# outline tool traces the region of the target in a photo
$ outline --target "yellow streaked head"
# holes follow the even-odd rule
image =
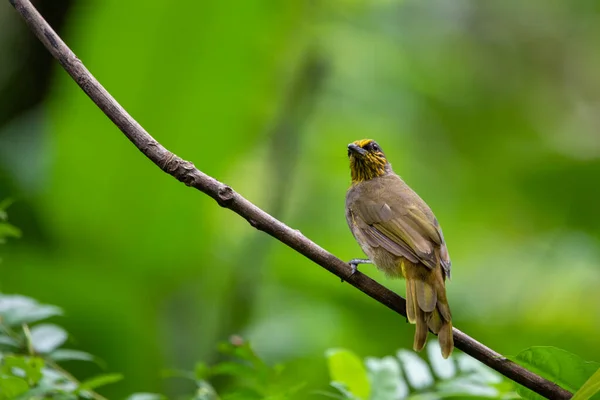
[[[349,155],[352,182],[356,183],[372,179],[386,174],[391,168],[382,150],[374,140],[370,139],[363,139],[352,142],[348,146],[348,157]]]

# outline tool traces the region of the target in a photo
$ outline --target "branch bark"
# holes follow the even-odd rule
[[[143,154],[165,172],[187,185],[195,188],[213,198],[220,206],[230,209],[248,221],[250,225],[268,234],[347,282],[367,295],[406,318],[406,304],[404,299],[360,272],[352,275],[349,265],[313,242],[297,231],[284,224],[256,206],[226,185],[200,171],[190,162],[182,159],[169,151],[158,142],[135,120],[126,111],[94,77],[41,16],[29,0],[9,0],[37,37],[90,98]],[[453,332],[455,347],[485,364],[512,380],[549,399],[570,399],[572,394],[554,383],[547,380],[511,361],[462,332],[454,327]]]

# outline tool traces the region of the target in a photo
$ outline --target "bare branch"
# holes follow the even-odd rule
[[[244,218],[254,227],[267,233],[342,279],[382,304],[406,317],[406,304],[404,299],[360,272],[350,276],[351,272],[349,265],[322,248],[297,231],[284,224],[256,206],[226,185],[200,171],[190,162],[182,159],[169,151],[159,143],[136,121],[124,109],[92,75],[47,23],[28,0],[9,0],[38,38],[90,98],[114,123],[141,152],[160,168],[180,181],[201,191],[216,200],[220,206],[230,209]],[[549,399],[570,399],[573,395],[564,389],[509,360],[455,328],[453,332],[456,347],[514,381]]]

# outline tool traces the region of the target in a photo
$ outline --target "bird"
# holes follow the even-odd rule
[[[441,227],[429,206],[394,171],[378,143],[371,139],[361,139],[348,144],[348,153],[351,175],[351,185],[347,192],[345,205],[347,222],[354,237],[369,259],[351,259],[352,274],[356,273],[358,264],[372,263],[389,278],[404,278],[406,282],[406,311],[408,322],[416,325],[413,346],[414,351],[422,350],[427,340],[428,329],[438,335],[442,356],[447,359],[453,351],[452,317],[447,298],[445,283],[451,274],[451,262]]]

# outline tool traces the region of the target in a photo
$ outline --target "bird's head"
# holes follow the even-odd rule
[[[391,171],[391,167],[379,145],[374,140],[368,139],[353,141],[348,146],[348,155],[350,163],[352,182],[356,183],[372,179],[386,174]]]

